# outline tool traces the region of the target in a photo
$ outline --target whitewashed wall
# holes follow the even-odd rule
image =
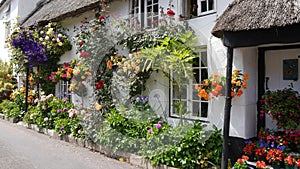
[[[265,55],[266,67],[266,77],[269,77],[268,86],[270,91],[274,91],[280,89],[288,88],[294,86],[293,87],[293,89],[299,92],[300,92],[300,60],[299,56],[300,54],[299,49],[290,49],[286,50],[272,50],[266,51]],[[297,81],[291,80],[283,80],[283,60],[287,60],[285,59],[297,59],[298,61],[298,79]],[[272,129],[276,129],[276,122],[272,121],[271,117],[267,116],[266,121],[266,128]],[[292,86],[291,85],[292,82]]]
[[[81,25],[81,21],[83,21],[86,17],[89,21],[90,20],[94,18],[94,14],[92,11],[88,11],[78,16],[73,17],[69,17],[61,21],[62,26],[68,30],[67,33],[69,37],[69,39],[72,43],[73,47],[71,51],[65,53],[60,59],[59,64],[62,64],[66,62],[70,62],[73,58],[78,58],[80,53],[76,54],[76,50],[74,42],[73,43],[72,38],[75,34],[74,31],[74,27],[78,27],[77,28]],[[110,13],[116,16],[118,16],[123,17],[128,15],[129,13],[129,5],[128,0],[124,0],[120,1],[116,1],[111,4],[110,9]],[[90,86],[88,86],[88,93],[86,97],[82,98],[75,94],[72,95],[72,101],[78,103],[82,103],[84,107],[86,107],[90,106],[90,103],[93,103],[92,97],[91,97],[93,93],[93,88]],[[56,88],[56,92],[58,92],[58,90],[59,86],[57,84]],[[60,93],[56,93],[57,96]]]

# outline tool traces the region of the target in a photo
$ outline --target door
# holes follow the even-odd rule
[[[295,48],[297,49],[284,49],[266,50],[265,53],[265,91],[270,90],[270,91],[274,91],[280,89],[288,88],[292,88],[300,93],[300,83],[299,76],[300,72],[299,68],[300,62],[300,48]],[[273,120],[269,117],[266,117],[266,128],[272,129],[276,129],[276,123],[271,121]]]

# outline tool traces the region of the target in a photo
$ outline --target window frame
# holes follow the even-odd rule
[[[190,112],[189,114],[184,117],[184,119],[191,120],[199,120],[203,122],[208,122],[208,113],[209,101],[204,100],[198,97],[196,98],[198,99],[194,99],[195,93],[193,93],[198,91],[195,88],[195,83],[193,83],[193,80],[190,80],[189,84],[186,86],[188,86],[186,89],[186,99],[183,98],[182,101],[186,102],[187,106],[187,111]],[[208,77],[205,77],[202,79],[200,70],[205,69],[206,69],[206,76],[208,76],[208,65],[204,66],[201,65],[202,58],[200,54],[205,52],[206,58],[206,65],[207,63],[207,48],[205,47],[200,47],[199,51],[197,52],[199,56],[197,59],[199,59],[199,66],[197,67],[193,67],[193,71],[194,69],[198,69],[199,71],[199,83],[201,83],[201,80]],[[172,118],[180,118],[179,116],[173,113],[173,106],[174,100],[179,100],[175,98],[173,98],[174,95],[173,90],[173,86],[172,81],[169,81],[169,117]],[[200,105],[199,106],[199,116],[194,116],[192,112],[190,110],[194,109],[193,108],[193,103],[197,103],[197,101]],[[201,117],[201,103],[203,103],[207,104],[206,110],[206,117]]]
[[[186,3],[186,16],[187,14],[189,19],[190,19],[198,17],[207,16],[205,15],[215,14],[217,10],[217,0],[212,0],[213,2],[213,8],[212,10],[208,10],[203,12],[201,12],[201,3],[202,1],[206,1],[206,8],[209,9],[209,1],[211,0],[196,0],[197,4],[197,15],[193,15],[192,13],[193,5],[191,0],[187,0]]]
[[[67,97],[65,97],[67,94],[68,101],[71,102],[72,100],[72,92],[69,91],[69,88],[71,84],[71,80],[59,80],[58,85],[58,98],[63,99]],[[64,92],[64,94],[61,93]]]
[[[148,0],[130,0],[130,16],[139,21],[141,28],[150,29],[156,28],[158,23],[159,17],[159,0],[149,0],[152,3],[148,4]],[[154,19],[155,19],[156,22],[157,23],[153,24],[152,23]],[[157,12],[154,11],[155,7],[156,5],[157,11]],[[148,19],[150,18],[151,19],[150,23],[148,23]],[[152,11],[148,12],[148,8],[152,9],[150,10]],[[150,16],[149,14],[150,12]]]

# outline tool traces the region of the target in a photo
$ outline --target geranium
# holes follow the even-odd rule
[[[243,152],[246,154],[250,155],[254,154],[257,148],[256,143],[255,145],[252,141],[248,141],[250,142],[247,142],[246,146],[243,148]]]
[[[266,163],[263,161],[257,161],[256,163],[256,167],[257,169],[261,169],[266,168]]]
[[[243,158],[239,158],[236,162],[233,167],[236,169],[247,169],[247,162],[245,161],[249,160],[249,157],[244,155],[241,157]]]
[[[198,92],[198,96],[203,99],[205,100],[209,100],[216,97],[221,96],[223,96],[226,77],[222,75],[214,73],[209,79],[202,80],[201,85],[197,84],[196,85],[195,87]],[[231,81],[232,86],[231,89],[231,97],[240,96],[244,93],[243,92],[242,89],[246,89],[247,87],[247,81],[249,77],[249,75],[248,74],[244,74],[239,70],[234,70],[233,73]]]
[[[276,164],[280,164],[281,160],[282,162],[284,158],[284,155],[282,151],[283,150],[274,149],[270,149],[267,153],[266,157],[266,161],[267,159],[269,163]]]
[[[284,159],[285,164],[290,165],[288,166],[293,166],[295,163],[296,162],[294,158],[290,155],[289,155],[285,158]]]
[[[269,91],[265,93],[262,97],[263,99],[261,100],[262,106],[261,108],[263,113],[265,113],[271,116],[274,121],[276,121],[277,125],[278,128],[282,128],[288,130],[292,130],[299,129],[300,123],[300,97],[298,92],[292,89],[284,89],[280,90],[274,91]]]

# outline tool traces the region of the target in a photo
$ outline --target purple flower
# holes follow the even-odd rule
[[[156,124],[156,128],[159,129],[163,126],[160,124]]]
[[[66,112],[69,110],[66,108],[64,108],[63,111]]]
[[[56,111],[58,112],[57,113],[59,114],[63,111],[60,109]]]
[[[64,131],[64,126],[59,129],[62,131]]]
[[[148,131],[148,134],[152,134],[153,132],[152,128],[151,127]]]
[[[163,122],[164,121],[159,121],[158,124],[162,124]]]

